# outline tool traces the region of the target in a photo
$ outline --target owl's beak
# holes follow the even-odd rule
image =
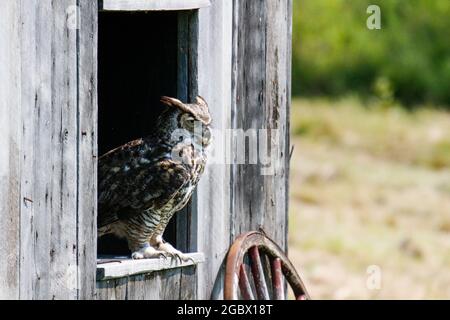
[[[202,138],[202,143],[204,146],[208,146],[211,143],[212,139],[212,135],[210,130],[208,129],[207,129],[203,131]]]

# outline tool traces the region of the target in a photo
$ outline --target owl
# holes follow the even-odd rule
[[[211,140],[210,123],[211,119],[206,101],[199,95],[192,104],[186,104],[175,98],[162,97],[160,101],[168,107],[159,117],[156,126],[148,136],[130,142],[106,153],[99,158],[98,167],[98,237],[109,234],[126,239],[133,259],[153,258],[163,256],[176,257],[185,261],[187,256],[162,239],[162,235],[172,216],[187,204],[204,170],[207,159],[207,150]]]

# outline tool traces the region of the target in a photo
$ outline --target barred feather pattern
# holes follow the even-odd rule
[[[140,248],[153,237],[162,235],[167,225],[174,213],[182,209],[188,202],[204,170],[207,159],[206,152],[210,142],[209,124],[202,123],[202,136],[196,136],[190,124],[183,123],[186,112],[177,108],[170,108],[159,118],[157,126],[149,136],[132,141],[107,153],[99,158],[98,187],[98,236],[110,233],[127,240],[130,250],[134,251]],[[191,139],[181,140],[173,132],[179,128],[186,129]]]

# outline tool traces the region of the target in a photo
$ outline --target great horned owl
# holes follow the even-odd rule
[[[127,240],[133,259],[149,258],[170,255],[186,260],[186,256],[161,238],[169,221],[175,212],[183,208],[187,203],[204,170],[206,162],[206,150],[211,140],[210,124],[211,120],[207,104],[203,98],[197,97],[194,104],[185,104],[174,98],[162,97],[161,101],[169,108],[158,118],[156,128],[146,137],[135,140],[108,152],[99,158],[98,171],[98,237],[110,233]]]

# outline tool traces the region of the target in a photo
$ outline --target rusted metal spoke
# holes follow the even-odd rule
[[[257,295],[259,300],[268,300],[270,299],[266,282],[259,252],[258,247],[254,246],[249,249],[249,253],[251,261],[251,267]]]
[[[274,300],[284,300],[285,298],[283,284],[283,275],[281,266],[281,262],[280,258],[276,258],[274,259],[273,259],[271,264],[272,282],[274,298]]]
[[[241,293],[242,296],[244,300],[254,300],[254,296],[250,284],[244,264],[240,264],[239,279],[239,285]]]

